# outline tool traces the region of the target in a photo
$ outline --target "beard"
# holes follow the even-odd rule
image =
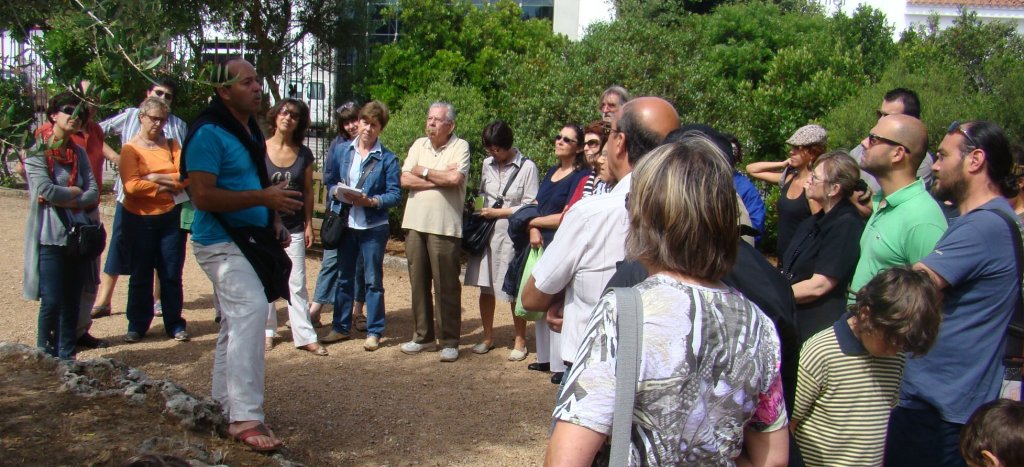
[[[967,184],[965,179],[961,174],[951,180],[947,179],[938,179],[933,185],[931,192],[933,197],[940,201],[948,201],[959,204],[966,193],[967,189]]]

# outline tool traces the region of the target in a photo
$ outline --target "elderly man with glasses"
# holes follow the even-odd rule
[[[947,227],[946,219],[938,203],[928,194],[923,180],[918,178],[916,172],[925,156],[927,144],[927,129],[921,121],[908,115],[896,114],[881,117],[862,143],[863,151],[860,163],[861,169],[874,177],[880,185],[880,191],[875,193],[873,201],[874,209],[860,238],[860,257],[849,289],[857,291],[880,271],[895,266],[909,266],[920,260],[930,252]],[[847,303],[854,302],[851,296]]]

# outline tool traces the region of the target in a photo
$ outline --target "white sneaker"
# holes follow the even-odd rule
[[[400,346],[400,350],[404,353],[412,355],[413,354],[417,354],[424,351],[432,352],[437,350],[435,342],[425,343],[417,343],[413,341],[404,343]]]
[[[440,353],[440,362],[452,362],[456,361],[459,357],[459,353],[457,348],[443,348]]]

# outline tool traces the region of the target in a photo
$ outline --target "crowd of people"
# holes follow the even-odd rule
[[[322,162],[328,207],[342,225],[336,245],[325,251],[311,299],[306,282],[305,251],[313,244],[313,152],[302,143],[310,121],[308,105],[292,97],[273,104],[261,127],[262,86],[250,62],[227,60],[210,104],[189,127],[169,112],[176,88],[170,81],[154,82],[141,104],[96,125],[80,91],[55,96],[37,133],[40,153],[23,161],[32,199],[26,228],[24,297],[40,301],[38,346],[53,357],[73,360],[77,348],[110,345],[88,333],[90,320],[109,315],[115,278],[129,274],[126,343],[141,341],[158,315],[169,339],[190,340],[182,312],[182,273],[187,241],[213,288],[219,324],[211,391],[229,419],[229,435],[257,451],[277,450],[283,443],[264,421],[264,355],[279,339],[275,300],[286,299],[293,346],[326,357],[328,345],[365,332],[364,350],[377,351],[386,328],[383,256],[391,227],[388,212],[407,194],[403,222],[414,327],[400,349],[404,354],[438,351],[441,363],[460,359],[463,286],[478,287],[482,337],[468,350],[482,355],[499,346],[492,329],[497,302],[508,303],[515,329],[507,360],[526,361],[528,322],[535,321],[536,360],[526,368],[546,373],[558,387],[546,465],[616,464],[645,465],[1021,465],[1024,448],[1020,396],[1021,344],[1008,329],[1021,311],[1021,223],[1024,218],[1024,156],[993,121],[953,122],[932,154],[916,93],[900,87],[884,95],[874,127],[856,149],[828,151],[828,129],[812,123],[793,132],[787,159],[747,164],[746,175],[778,187],[776,265],[753,248],[766,229],[764,201],[754,184],[739,170],[743,152],[738,138],[702,123],[683,125],[671,102],[613,86],[600,95],[599,118],[584,125],[566,122],[553,137],[554,164],[542,175],[535,162],[516,148],[513,127],[498,119],[485,127],[480,138],[485,152],[477,191],[466,198],[472,157],[469,143],[456,135],[456,108],[436,101],[427,110],[424,133],[401,158],[378,139],[390,119],[384,102],[346,103],[337,109],[338,133]],[[71,255],[79,227],[99,224],[97,207],[104,161],[118,163],[117,205],[103,272],[99,256]],[[470,254],[460,283],[462,240],[481,226],[490,229],[481,247]],[[638,319],[637,344],[622,344],[624,320]],[[317,333],[326,304],[334,308],[328,331]],[[119,153],[103,143],[104,133],[122,137]],[[638,306],[628,305],[622,287],[635,291]]]

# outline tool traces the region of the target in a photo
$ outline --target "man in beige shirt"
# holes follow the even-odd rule
[[[401,346],[402,353],[411,354],[436,350],[434,307],[439,309],[437,325],[440,329],[441,361],[450,362],[457,360],[461,323],[461,293],[459,256],[462,232],[462,209],[466,192],[466,181],[470,167],[470,151],[468,143],[452,134],[455,127],[455,112],[452,104],[437,101],[430,106],[425,128],[426,136],[414,142],[403,165],[400,185],[410,191],[401,228],[406,229],[406,253],[411,286],[412,306],[415,329],[413,339]]]

